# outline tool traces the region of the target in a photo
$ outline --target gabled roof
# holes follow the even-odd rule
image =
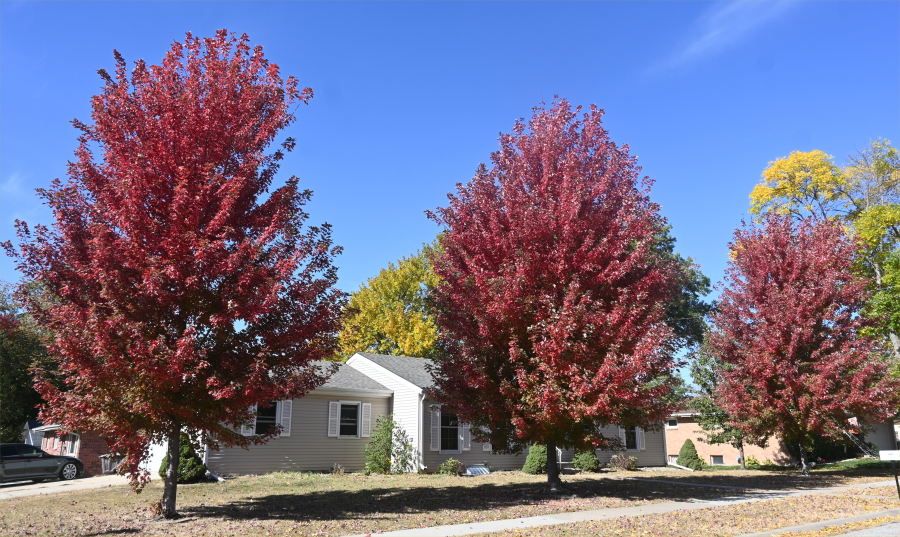
[[[430,388],[434,383],[432,376],[426,367],[432,364],[432,360],[420,358],[401,356],[396,356],[359,352],[358,354],[420,388]]]
[[[362,390],[373,390],[390,391],[389,389],[352,367],[347,367],[346,364],[338,362],[317,361],[311,363],[311,365],[318,366],[322,372],[327,372],[332,367],[337,367],[336,372],[318,389],[339,389]]]

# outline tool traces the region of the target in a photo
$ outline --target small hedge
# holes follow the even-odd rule
[[[596,455],[595,451],[591,449],[592,450],[576,450],[573,459],[573,463],[574,467],[587,472],[599,472],[601,469],[601,464]]]
[[[177,476],[177,484],[183,484],[194,483],[204,480],[207,470],[201,459],[191,446],[189,438],[185,433],[180,436],[179,451],[179,462]],[[166,455],[163,460],[158,473],[163,480],[166,476],[166,471],[168,464],[168,456]]]
[[[530,448],[526,461],[523,467],[523,471],[530,474],[547,474],[547,449],[545,445],[533,444]]]
[[[695,470],[702,470],[704,466],[704,462],[699,457],[693,442],[689,439],[687,439],[680,450],[678,459],[676,460],[676,464]]]
[[[463,474],[466,470],[465,465],[461,461],[451,458],[450,458],[445,461],[439,466],[439,473],[446,475],[459,475]]]

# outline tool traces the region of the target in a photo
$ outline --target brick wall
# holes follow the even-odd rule
[[[693,418],[678,417],[678,428],[665,428],[667,453],[670,457],[677,456],[686,440],[691,439],[694,443],[700,458],[710,465],[712,455],[723,456],[724,465],[736,465],[739,451],[727,444],[718,444],[712,445],[702,442],[701,428]],[[777,438],[770,438],[767,448],[748,445],[744,446],[745,457],[752,455],[761,462],[767,459],[775,463],[783,465],[793,463],[794,459],[789,453],[781,440]]]
[[[57,436],[60,431],[47,431],[41,444],[41,449],[50,454],[57,455],[67,455],[77,457],[84,465],[84,477],[88,477],[102,474],[102,467],[99,456],[109,453],[107,441],[98,436],[90,433],[81,433],[74,452],[70,452],[72,436],[68,435]]]

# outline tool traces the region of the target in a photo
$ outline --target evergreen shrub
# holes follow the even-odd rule
[[[574,467],[587,472],[599,472],[601,469],[601,464],[596,455],[595,450],[590,449],[588,450],[576,450],[573,459],[573,463]]]
[[[179,445],[179,462],[177,474],[177,484],[184,484],[195,483],[204,480],[207,470],[199,455],[194,450],[190,444],[190,440],[187,434],[181,434]],[[158,473],[163,480],[166,476],[166,471],[168,464],[168,454],[163,459]]]
[[[676,464],[695,470],[702,470],[704,466],[704,462],[699,457],[694,444],[690,439],[687,439],[681,448],[678,459],[676,460]]]
[[[547,474],[547,449],[545,445],[537,444],[533,444],[530,448],[526,461],[523,467],[523,471],[530,474]]]

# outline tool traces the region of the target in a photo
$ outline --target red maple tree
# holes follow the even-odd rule
[[[547,109],[538,106],[528,125],[518,120],[511,134],[500,135],[501,150],[491,155],[492,169],[481,164],[474,178],[449,196],[450,204],[429,216],[445,227],[433,265],[441,281],[434,293],[437,320],[448,354],[435,366],[435,398],[454,409],[461,420],[468,422],[499,451],[517,452],[530,442],[547,444],[549,488],[561,487],[556,465],[556,447],[617,448],[619,440],[603,437],[598,428],[609,425],[657,427],[669,409],[663,399],[670,387],[663,381],[673,369],[673,332],[665,323],[665,301],[675,295],[680,279],[676,262],[654,251],[658,234],[666,223],[649,197],[650,178],[639,181],[639,169],[627,146],[617,147],[601,124],[602,111],[593,106],[581,119],[566,100],[558,99]]]
[[[861,330],[873,322],[859,314],[865,302],[867,281],[855,275],[852,268],[859,250],[836,222],[803,220],[795,224],[789,216],[773,215],[766,217],[761,227],[745,227],[735,232],[726,279],[709,338],[712,351],[730,367],[724,368],[717,396],[727,413],[745,418],[733,424],[753,436],[766,437],[777,433],[799,448],[804,475],[808,474],[807,449],[813,434],[839,438],[849,416],[886,419],[895,413],[900,395],[900,379],[889,378],[886,350],[874,339],[861,335]]]
[[[295,106],[312,98],[312,89],[300,89],[294,76],[283,80],[277,65],[266,60],[260,47],[251,48],[247,35],[238,38],[221,29],[214,38],[201,39],[188,34],[183,44],[175,42],[159,66],[137,61],[130,73],[117,51],[115,76],[99,71],[107,84],[93,100],[92,125],[73,121],[82,132],[75,162],[69,164],[67,183],[57,180],[39,193],[55,213],[53,230],[38,226],[32,234],[24,222],[17,223],[21,247],[4,246],[24,275],[40,282],[55,300],[48,308],[22,295],[35,319],[57,336],[50,350],[57,358],[66,386],[62,391],[40,380],[36,386],[46,401],[41,418],[70,428],[98,432],[110,440],[112,451],[127,454],[127,470],[136,489],[150,478],[138,469],[152,442],[168,443],[168,465],[161,512],[175,517],[179,437],[183,433],[211,448],[264,442],[273,435],[241,436],[239,426],[250,422],[252,405],[303,396],[326,380],[309,362],[332,355],[344,294],[334,288],[337,273],[332,261],[341,249],[332,244],[330,225],[304,228],[311,191],[301,191],[294,176],[266,197],[281,160],[296,144],[290,137],[271,155],[264,152],[280,130],[294,121]]]

